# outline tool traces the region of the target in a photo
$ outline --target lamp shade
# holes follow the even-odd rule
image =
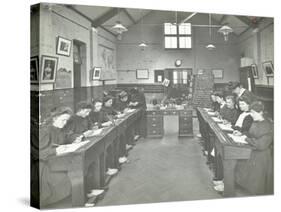
[[[115,22],[117,23],[112,27],[112,31],[113,30],[119,34],[123,34],[121,33],[125,32],[129,30],[124,26],[120,23],[122,22],[117,21],[119,22]]]
[[[213,44],[209,44],[205,47],[209,50],[214,50],[216,48]]]
[[[225,41],[229,40],[228,39],[228,34],[233,32],[233,29],[230,27],[226,25],[222,26],[218,31],[218,32],[223,34]]]

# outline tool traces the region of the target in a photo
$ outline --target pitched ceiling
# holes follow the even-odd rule
[[[92,22],[93,26],[97,27],[101,27],[113,34],[117,35],[111,28],[117,21],[121,21],[122,24],[128,28],[133,25],[139,22],[145,16],[151,12],[157,12],[154,10],[134,9],[128,8],[118,8],[106,7],[94,6],[76,5],[72,5],[67,7],[72,9]],[[212,14],[213,24],[214,22],[220,25],[227,24],[233,28],[235,34],[239,35],[250,27],[254,28],[261,19],[261,17],[245,16],[228,15],[216,14]],[[184,18],[178,20],[182,20],[192,14],[191,12],[179,12],[178,17]],[[165,11],[163,12],[171,13],[171,11]],[[163,19],[163,24],[165,21]],[[208,25],[208,23],[205,24]]]

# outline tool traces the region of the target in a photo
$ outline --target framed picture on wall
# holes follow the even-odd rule
[[[273,77],[274,73],[274,70],[272,61],[266,61],[265,63],[264,61],[262,65],[264,70],[267,77]]]
[[[157,83],[162,83],[164,79],[164,71],[162,70],[155,70],[154,73],[154,78],[155,78],[154,82]]]
[[[69,40],[65,38],[59,36],[57,40],[57,47],[56,52],[58,55],[69,56],[70,56],[71,47],[72,43],[71,40]]]
[[[38,77],[39,73],[39,57],[37,56],[33,56],[32,58],[31,56],[30,63],[30,81],[32,84],[40,82],[39,81]]]
[[[41,72],[40,81],[43,83],[54,83],[56,78],[57,66],[58,62],[58,58],[56,57],[44,55],[42,55],[42,57],[41,64],[42,62],[41,68]]]
[[[223,69],[213,69],[212,72],[215,79],[223,79]]]
[[[148,69],[137,69],[136,72],[136,79],[149,79],[149,74]]]
[[[101,69],[102,71],[101,67],[94,67],[92,70],[92,72],[91,77],[92,75],[91,79],[92,81],[96,80],[100,80],[101,76]]]
[[[256,79],[258,79],[259,78],[257,65],[256,64],[252,64],[251,66],[253,78]]]

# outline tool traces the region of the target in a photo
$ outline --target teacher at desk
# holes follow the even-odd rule
[[[40,191],[40,201],[41,207],[54,203],[63,199],[70,195],[71,191],[71,183],[68,177],[66,172],[61,172],[51,171],[49,161],[48,163],[47,157],[56,154],[56,146],[60,145],[73,142],[72,132],[68,129],[67,124],[72,115],[71,109],[66,107],[60,107],[55,109],[51,112],[51,116],[47,124],[47,131],[40,130],[40,147],[39,149],[40,153],[39,157],[40,169],[39,173]]]
[[[250,114],[253,119],[253,123],[249,130],[248,137],[246,140],[253,148],[251,154],[250,159],[246,160],[239,160],[236,166],[236,183],[244,189],[254,195],[273,194],[273,160],[272,156],[273,136],[273,124],[269,120],[264,117],[264,107],[263,103],[259,101],[256,101],[251,104],[250,109]]]

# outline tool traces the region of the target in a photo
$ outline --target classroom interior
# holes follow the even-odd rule
[[[273,123],[274,83],[273,69],[274,59],[274,19],[270,17],[249,16],[141,9],[133,8],[119,8],[95,6],[42,3],[31,6],[30,20],[31,38],[30,56],[36,67],[36,73],[31,80],[31,139],[37,138],[38,143],[48,129],[44,125],[55,107],[65,106],[77,111],[77,103],[82,101],[91,102],[96,99],[103,99],[107,94],[116,99],[122,90],[128,93],[133,90],[139,90],[145,97],[146,107],[132,111],[104,131],[102,135],[94,137],[86,145],[70,153],[51,157],[48,162],[51,172],[65,172],[71,183],[71,189],[66,197],[49,203],[40,202],[40,198],[31,203],[34,207],[51,208],[84,207],[133,204],[212,199],[251,196],[252,194],[235,184],[234,179],[236,161],[249,159],[251,152],[250,147],[236,146],[226,142],[231,141],[209,116],[207,108],[212,108],[210,95],[215,92],[225,92],[230,82],[240,82],[243,87],[253,93],[264,105],[267,116]],[[224,174],[224,191],[217,191],[214,187],[213,181],[217,176],[220,168]],[[219,167],[216,157],[217,153],[222,155],[223,167]],[[117,173],[107,176],[107,168],[117,169]],[[50,77],[45,69],[51,61],[52,72]],[[92,188],[103,194],[88,195]],[[120,162],[120,156],[126,157],[126,162]],[[223,31],[222,26],[227,26],[232,29]],[[213,143],[212,149],[208,143]],[[41,188],[36,188],[39,193]]]

